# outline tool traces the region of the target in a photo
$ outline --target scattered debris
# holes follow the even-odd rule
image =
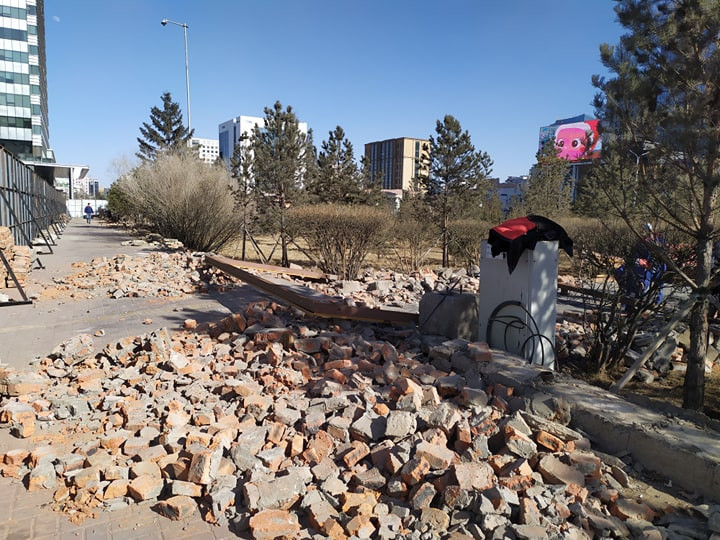
[[[703,505],[687,513],[654,506],[624,494],[635,483],[622,460],[593,451],[585,436],[551,419],[569,419],[565,411],[553,410],[558,404],[533,405],[502,384],[486,385],[478,364],[494,361],[486,344],[421,335],[412,329],[307,318],[292,309],[265,300],[212,324],[186,320],[184,330],[172,333],[163,328],[96,348],[92,335],[79,335],[61,344],[30,373],[0,368],[0,421],[18,437],[48,441],[29,450],[15,449],[0,456],[1,474],[26,480],[28,489],[53,489],[55,508],[79,518],[147,500],[168,519],[180,519],[198,510],[205,520],[257,538],[297,537],[338,538],[587,538],[664,537],[679,533],[689,523],[704,537],[720,533],[719,505]],[[61,433],[55,440],[43,435]]]

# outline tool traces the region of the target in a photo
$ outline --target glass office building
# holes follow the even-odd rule
[[[23,161],[51,163],[55,161],[49,142],[48,104],[43,0],[0,0],[0,144]]]

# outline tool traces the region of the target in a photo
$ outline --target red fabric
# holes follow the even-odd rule
[[[526,217],[519,217],[507,221],[493,228],[494,231],[506,239],[511,241],[516,239],[537,227],[536,223],[530,220]]]

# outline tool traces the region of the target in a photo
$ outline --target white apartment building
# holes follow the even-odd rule
[[[204,162],[208,164],[214,164],[219,155],[219,141],[215,139],[208,139],[193,137],[191,141],[192,148],[197,150],[199,158]]]
[[[529,178],[526,174],[522,176],[515,176],[509,177],[503,182],[498,182],[496,185],[501,203],[502,210],[506,212],[511,209],[513,202],[522,201],[525,187],[527,184]]]
[[[264,127],[264,117],[243,116],[239,116],[219,124],[219,155],[228,168],[236,146],[240,143],[240,139],[243,134],[251,135],[254,127],[257,126]],[[308,130],[307,122],[299,122],[298,126],[301,133],[307,134]]]

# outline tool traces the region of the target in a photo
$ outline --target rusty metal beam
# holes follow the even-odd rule
[[[333,298],[306,287],[279,278],[254,274],[242,268],[246,263],[218,255],[206,255],[206,261],[210,264],[266,293],[281,299],[293,306],[309,314],[327,318],[338,318],[382,323],[399,324],[418,323],[418,313],[395,310],[354,306],[349,306]]]
[[[328,280],[327,276],[323,273],[305,269],[286,268],[280,266],[237,260],[218,255],[207,256],[210,257],[215,257],[219,260],[222,260],[236,268],[241,268],[251,269],[263,272],[282,274],[313,280]]]

